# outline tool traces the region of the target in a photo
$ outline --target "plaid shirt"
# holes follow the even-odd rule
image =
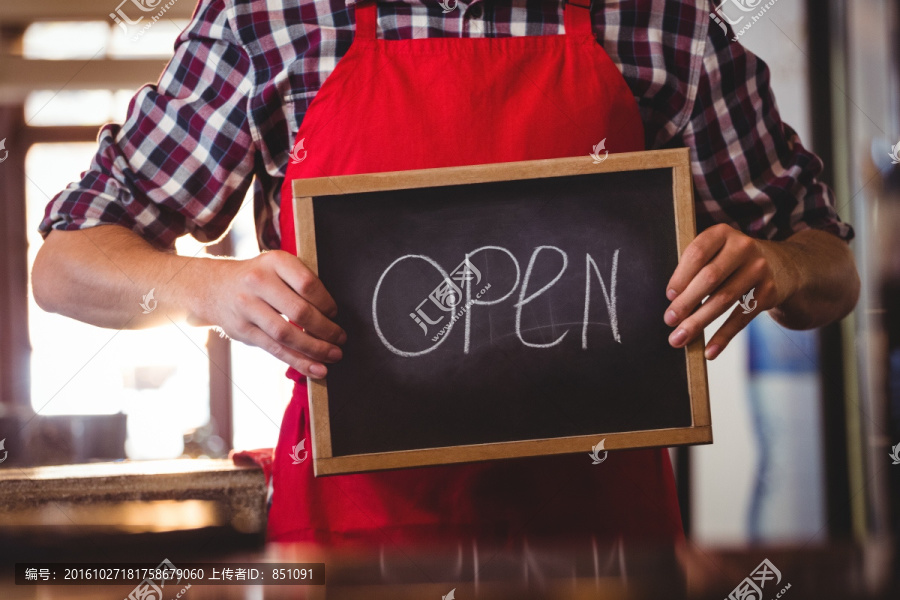
[[[176,238],[187,233],[204,242],[217,239],[226,231],[253,181],[255,216],[260,248],[278,249],[280,191],[294,138],[311,99],[354,40],[354,0],[243,0],[201,0],[190,24],[177,40],[174,56],[156,86],[145,86],[133,97],[125,123],[104,125],[99,134],[99,148],[87,173],[50,201],[39,230],[45,235],[53,228],[72,230],[109,223],[127,226],[158,247],[171,248]],[[830,190],[817,180],[823,165],[818,157],[804,149],[794,131],[781,121],[770,86],[768,66],[711,24],[708,0],[624,0],[593,3],[594,34],[622,73],[640,108],[648,149],[690,147],[699,230],[723,221],[757,238],[783,239],[805,228],[823,229],[849,241],[854,231],[838,219]],[[518,0],[508,3],[474,0],[446,14],[438,2],[380,1],[378,8],[379,38],[557,35],[563,31],[563,3]]]

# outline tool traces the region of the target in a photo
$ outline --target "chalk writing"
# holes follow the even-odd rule
[[[402,256],[392,262],[379,277],[372,298],[372,320],[377,337],[389,351],[401,357],[410,358],[424,355],[433,351],[447,339],[455,324],[464,319],[463,353],[469,354],[471,345],[472,314],[475,306],[491,306],[506,301],[518,290],[518,298],[514,305],[516,337],[526,346],[533,348],[552,348],[562,343],[570,330],[565,331],[551,343],[540,343],[526,340],[523,335],[522,324],[523,309],[559,282],[569,266],[568,254],[560,248],[548,245],[535,247],[531,254],[523,278],[518,260],[508,249],[498,246],[486,245],[467,253],[459,266],[448,274],[434,259],[424,255],[410,254]],[[444,324],[429,338],[433,345],[417,351],[398,348],[387,339],[379,320],[379,295],[389,272],[403,261],[421,260],[433,267],[442,280],[408,315],[429,336],[429,326]],[[596,261],[590,254],[585,254],[585,285],[581,348],[587,351],[592,282],[595,277],[599,282],[607,313],[612,336],[615,342],[622,343],[617,314],[617,280],[620,249],[616,249],[612,257],[609,285],[602,275]],[[484,298],[494,285],[489,281],[473,296],[472,285],[482,283],[482,273],[472,262],[473,257],[488,250],[506,254],[515,270],[515,280],[502,297]],[[539,257],[546,252],[556,253],[562,260],[560,267],[554,277],[536,291],[530,292],[529,287]],[[427,312],[422,305],[430,302],[431,307],[440,311],[436,314]]]

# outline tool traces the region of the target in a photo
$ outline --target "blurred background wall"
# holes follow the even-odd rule
[[[36,230],[48,201],[89,166],[100,124],[122,121],[136,88],[156,80],[171,53],[176,36],[186,25],[195,5],[192,0],[176,0],[156,22],[147,17],[133,26],[122,21],[122,14],[135,21],[141,13],[128,2],[87,1],[26,3],[3,0],[0,4],[0,139],[4,138],[9,155],[2,167],[2,197],[6,216],[4,282],[3,353],[0,362],[1,407],[12,433],[5,437],[11,463],[53,463],[121,457],[140,459],[226,455],[230,448],[272,447],[289,394],[283,367],[263,353],[230,342],[211,332],[176,323],[162,329],[140,332],[103,330],[39,310],[31,295],[26,275],[42,241]],[[180,254],[225,254],[248,257],[258,253],[251,209],[248,201],[227,237],[207,249],[189,237],[178,240]]]

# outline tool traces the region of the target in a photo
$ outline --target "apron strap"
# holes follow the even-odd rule
[[[355,9],[356,27],[355,39],[359,39],[372,40],[376,39],[377,27],[376,1],[372,0],[366,0],[357,4]]]
[[[586,36],[594,37],[591,20],[591,0],[567,0],[565,8],[565,35]]]

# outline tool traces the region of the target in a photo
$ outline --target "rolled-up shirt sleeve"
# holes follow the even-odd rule
[[[838,217],[832,190],[819,180],[823,167],[821,159],[804,147],[796,133],[782,121],[770,85],[770,73],[766,64],[741,46],[725,37],[719,29],[712,27],[710,31],[693,113],[678,141],[691,149],[696,198],[698,230],[702,230],[716,223],[727,223],[754,237],[773,240],[782,240],[801,230],[812,228],[827,231],[847,241],[853,238],[853,229]]]
[[[159,248],[172,248],[177,237],[190,233],[201,242],[213,241],[224,233],[240,206],[252,179],[255,149],[247,117],[247,96],[252,86],[250,61],[231,31],[220,0],[202,0],[188,27],[177,39],[174,56],[162,74],[157,85],[146,85],[132,98],[124,124],[107,124],[100,130],[98,149],[87,172],[50,201],[38,230],[46,237],[52,229],[77,230],[107,224],[125,225]]]

